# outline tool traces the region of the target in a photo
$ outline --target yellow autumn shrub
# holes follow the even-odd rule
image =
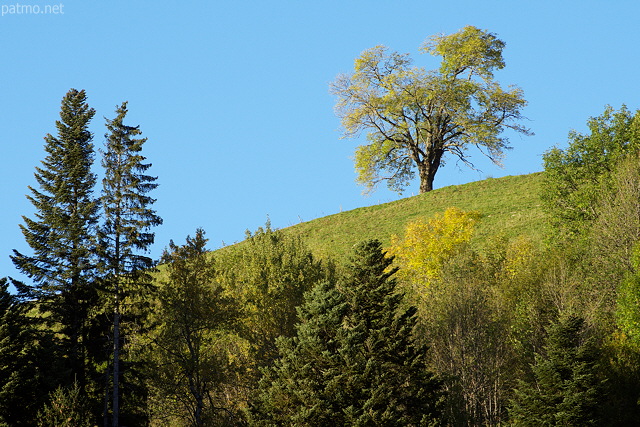
[[[428,284],[440,276],[444,263],[459,252],[469,241],[473,235],[477,223],[481,217],[480,213],[476,211],[464,211],[455,207],[451,207],[427,220],[421,219],[407,224],[403,237],[392,236],[389,253],[396,257],[396,263],[400,268],[398,276],[403,279],[416,283]]]

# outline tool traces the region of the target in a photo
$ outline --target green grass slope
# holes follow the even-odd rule
[[[548,223],[540,201],[540,193],[543,183],[543,172],[527,175],[511,176],[474,182],[462,185],[446,187],[424,194],[370,207],[365,207],[320,218],[283,229],[284,232],[301,236],[316,256],[341,258],[349,252],[353,245],[364,239],[377,238],[388,246],[392,234],[402,235],[407,223],[420,218],[428,218],[450,207],[457,207],[463,210],[477,210],[484,216],[476,229],[475,243],[481,247],[490,237],[502,235],[508,238],[524,235],[540,243],[548,230]]]

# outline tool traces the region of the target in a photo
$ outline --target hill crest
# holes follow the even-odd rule
[[[282,229],[286,233],[302,237],[314,254],[320,257],[332,256],[340,258],[348,253],[353,245],[365,239],[377,238],[388,246],[392,234],[402,234],[407,223],[422,218],[428,218],[450,207],[457,207],[465,211],[476,210],[482,214],[482,218],[478,225],[474,241],[481,246],[489,237],[502,235],[509,239],[522,235],[541,243],[548,228],[548,222],[541,206],[540,193],[543,183],[543,171],[532,174],[491,178],[460,185],[444,187],[427,193],[373,206],[363,207],[319,218]]]

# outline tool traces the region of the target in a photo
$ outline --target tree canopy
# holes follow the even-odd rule
[[[387,47],[380,45],[364,51],[355,61],[354,73],[339,75],[331,85],[331,92],[337,96],[336,113],[341,119],[345,137],[354,137],[365,131],[368,143],[357,147],[355,154],[355,166],[358,176],[356,180],[370,191],[381,181],[386,181],[390,189],[402,192],[418,170],[421,193],[432,190],[435,174],[445,162],[444,154],[449,153],[464,163],[473,167],[468,157],[467,148],[471,145],[477,147],[496,164],[500,164],[505,149],[509,148],[509,139],[501,134],[505,127],[528,136],[529,130],[517,122],[522,118],[521,111],[526,105],[522,90],[514,85],[504,89],[494,78],[494,71],[505,67],[502,53],[505,43],[492,34],[470,25],[451,35],[438,35],[428,38],[421,48],[422,52],[442,57],[440,69],[427,71],[423,68],[413,66],[409,55],[389,51]]]
[[[166,265],[168,280],[163,282],[158,294],[159,300],[157,311],[159,324],[155,332],[155,384],[154,397],[166,417],[170,415],[187,424],[195,426],[212,425],[221,410],[216,403],[215,391],[225,379],[226,374],[232,370],[229,357],[219,342],[220,338],[236,327],[239,312],[235,299],[225,296],[222,287],[215,281],[215,261],[206,249],[207,240],[203,229],[197,229],[195,237],[187,237],[185,245],[179,247],[171,241],[168,249],[163,253],[162,260]]]
[[[636,152],[640,149],[640,112],[633,113],[624,105],[617,111],[608,105],[600,116],[592,117],[587,121],[588,133],[573,131],[569,133],[569,145],[564,150],[556,146],[543,154],[546,180],[543,197],[555,225],[564,235],[573,236],[584,230],[585,226],[597,218],[598,201],[603,193],[609,193],[613,188],[611,178],[616,165],[628,154]]]
[[[390,251],[396,258],[396,262],[402,267],[399,273],[401,278],[409,279],[426,285],[439,275],[447,261],[455,255],[464,245],[468,243],[474,233],[475,227],[481,216],[478,211],[466,212],[452,206],[441,214],[436,215],[427,221],[420,219],[407,224],[404,237],[392,236],[392,245]]]

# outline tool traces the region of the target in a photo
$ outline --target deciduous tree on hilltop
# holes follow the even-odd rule
[[[341,119],[345,137],[353,137],[365,130],[368,143],[357,147],[355,154],[355,166],[358,176],[356,180],[370,191],[380,182],[386,180],[390,189],[401,192],[418,169],[421,193],[432,190],[434,178],[439,168],[444,165],[446,153],[450,153],[464,163],[472,166],[467,153],[468,146],[476,146],[495,163],[499,165],[505,149],[509,148],[508,138],[501,133],[506,128],[526,135],[530,134],[529,130],[517,122],[522,119],[521,110],[526,104],[522,90],[514,86],[503,88],[494,78],[494,71],[505,67],[502,53],[505,43],[492,34],[472,26],[467,26],[452,35],[438,35],[428,38],[421,48],[423,52],[442,57],[440,69],[430,71],[412,65],[408,55],[389,51],[387,47],[380,45],[364,51],[355,61],[355,73],[339,75],[331,85],[331,92],[338,97],[336,112]]]

